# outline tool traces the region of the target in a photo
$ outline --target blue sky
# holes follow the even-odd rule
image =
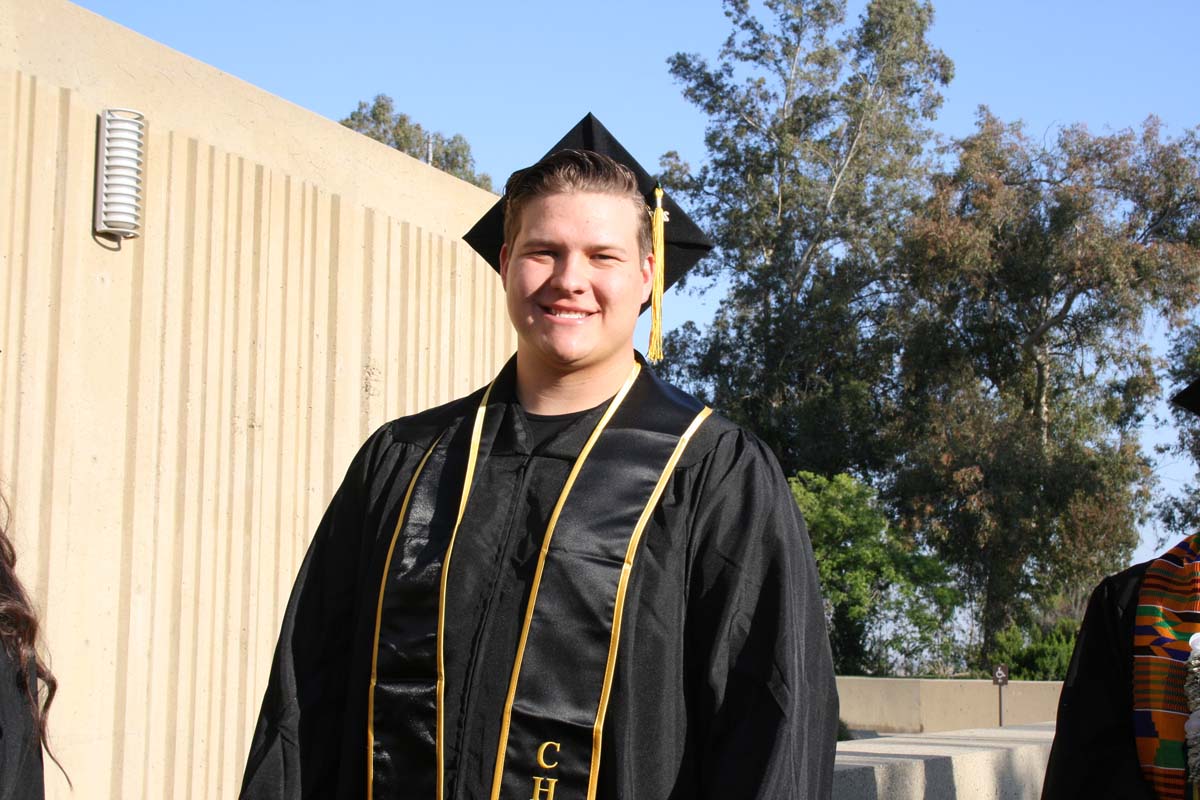
[[[452,3],[361,0],[334,3],[209,0],[203,3],[170,3],[145,0],[83,0],[82,6],[322,115],[337,119],[379,92],[393,95],[399,108],[435,130],[466,135],[481,167],[501,182],[509,172],[532,161],[587,111],[593,111],[649,167],[663,151],[674,148],[694,163],[702,159],[704,116],[687,104],[665,69],[665,58],[680,50],[713,55],[729,30],[718,0],[608,1],[602,20],[563,0]],[[1004,119],[1025,119],[1035,132],[1082,120],[1095,130],[1127,127],[1155,112],[1176,129],[1200,123],[1194,37],[1200,26],[1200,5],[1191,0],[1149,0],[1137,4],[1107,0],[1057,0],[1053,2],[948,0],[937,5],[931,40],[954,60],[957,72],[936,127],[951,136],[969,132],[977,105],[985,103]],[[852,17],[863,3],[851,2]]]
[[[398,108],[433,130],[463,134],[471,144],[479,167],[501,184],[510,172],[535,160],[588,110],[594,112],[645,166],[654,167],[661,152],[674,148],[693,164],[703,161],[704,116],[685,101],[666,70],[665,59],[678,50],[713,56],[729,31],[718,0],[614,0],[598,5],[546,0],[450,3],[370,0],[268,2],[257,0],[175,3],[144,0],[82,0],[86,8],[319,114],[338,119],[378,93],[391,94]],[[981,102],[1004,120],[1024,119],[1031,134],[1052,134],[1056,126],[1083,121],[1096,132],[1135,126],[1152,113],[1161,117],[1173,133],[1200,123],[1195,36],[1200,27],[1200,4],[1192,0],[1146,0],[1136,3],[1107,0],[1004,1],[942,0],[929,39],[955,61],[956,75],[934,128],[948,137],[968,134]],[[668,298],[667,326],[708,317],[710,305],[695,297]],[[1162,464],[1159,476],[1170,486],[1188,475],[1189,465]],[[1154,533],[1147,531],[1138,559],[1152,554]],[[1172,437],[1170,430],[1146,433],[1147,444]],[[850,17],[858,15],[864,3],[850,2]]]

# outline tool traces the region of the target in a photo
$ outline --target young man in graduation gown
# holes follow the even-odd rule
[[[1043,800],[1066,800],[1076,798],[1119,798],[1129,800],[1200,800],[1200,771],[1189,769],[1184,725],[1200,703],[1190,704],[1184,687],[1191,636],[1200,631],[1200,534],[1194,534],[1154,559],[1103,579],[1090,597],[1060,697],[1055,735],[1043,787]],[[1196,381],[1173,398],[1173,403],[1200,415],[1200,381]]]
[[[676,206],[664,204],[648,176],[590,114],[539,163],[512,176],[501,201],[465,238],[499,269],[519,343],[517,354],[491,384],[456,402],[384,425],[361,447],[314,537],[289,601],[241,792],[245,798],[456,798],[522,800],[717,798],[825,798],[831,790],[837,702],[817,577],[805,529],[776,459],[757,439],[657,378],[633,349],[632,334],[640,310],[660,288],[664,256],[677,275],[711,246]]]

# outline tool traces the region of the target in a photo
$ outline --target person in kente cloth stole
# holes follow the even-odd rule
[[[1200,533],[1195,533],[1156,558],[1104,579],[1091,595],[1061,693],[1055,735],[1043,787],[1043,800],[1098,797],[1137,800],[1200,800]],[[1200,415],[1200,379],[1172,398],[1174,404]]]
[[[633,346],[634,325],[644,306],[660,312],[662,291],[712,247],[708,240],[590,113],[538,163],[511,176],[502,200],[464,237],[501,275],[518,352],[489,385],[458,401],[385,424],[361,447],[313,538],[288,604],[242,784],[243,798],[402,798],[421,800],[634,800],[828,798],[831,792],[838,705],[817,574],[805,527],[777,461],[759,440],[657,377]]]

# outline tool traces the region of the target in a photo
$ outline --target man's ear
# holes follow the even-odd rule
[[[643,260],[641,267],[641,274],[643,285],[641,299],[642,305],[649,301],[654,281],[654,273],[657,267],[653,253],[649,253]]]
[[[500,276],[502,284],[502,287],[506,288],[509,258],[509,252],[507,243],[502,244],[499,257],[500,259]]]

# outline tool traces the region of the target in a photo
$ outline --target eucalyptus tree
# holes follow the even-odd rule
[[[396,111],[393,99],[385,94],[378,94],[370,104],[360,100],[355,111],[339,122],[343,125],[461,179],[488,190],[492,190],[492,180],[488,174],[476,172],[470,145],[461,134],[446,135],[428,130],[404,113]]]
[[[690,323],[673,333],[666,345],[670,375],[761,435],[775,451],[789,474],[801,468],[829,476],[847,471],[868,477],[888,464],[887,442],[881,435],[894,395],[893,366],[899,342],[895,334],[895,281],[887,268],[906,215],[923,185],[928,124],[941,102],[939,90],[952,76],[951,60],[925,40],[934,15],[930,3],[913,0],[871,0],[860,18],[849,24],[841,0],[765,0],[762,20],[745,0],[726,0],[724,5],[732,30],[713,63],[696,54],[678,53],[667,60],[687,99],[707,113],[706,160],[694,171],[671,152],[662,158],[663,181],[685,194],[718,247],[694,274],[729,287],[712,324],[703,331]]]
[[[1065,594],[1076,593],[1127,561],[1149,508],[1153,479],[1149,456],[1141,450],[1138,428],[1160,393],[1154,357],[1146,341],[1145,324],[1154,317],[1179,326],[1196,302],[1200,288],[1200,164],[1195,133],[1169,139],[1153,117],[1139,129],[1097,136],[1082,125],[1063,127],[1047,143],[981,109],[975,132],[946,148],[946,168],[933,176],[929,197],[908,223],[896,270],[904,276],[905,329],[894,437],[905,444],[889,492],[906,527],[950,563],[978,609],[984,662],[1001,630]]]

